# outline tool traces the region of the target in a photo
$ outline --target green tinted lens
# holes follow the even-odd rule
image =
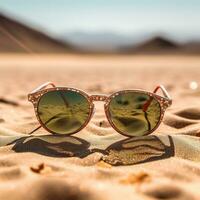
[[[90,106],[88,100],[84,96],[77,92],[68,90],[59,90],[55,91],[51,91],[47,93],[42,96],[39,102],[38,109],[38,115],[43,125],[49,130],[55,133],[62,134],[69,134],[75,132],[81,128],[85,123],[87,121],[90,114]]]
[[[111,120],[116,129],[125,134],[129,136],[139,136],[144,135],[148,133],[154,129],[159,122],[160,121],[161,111],[159,103],[156,99],[146,94],[137,92],[127,92],[125,93],[121,93],[113,98],[110,103],[109,106],[109,112]]]

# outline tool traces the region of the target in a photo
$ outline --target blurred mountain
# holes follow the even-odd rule
[[[77,47],[83,51],[90,53],[118,53],[127,54],[125,53],[132,54],[200,54],[200,42],[198,41],[188,42],[184,42],[184,40],[177,42],[166,37],[162,36],[155,36],[155,33],[147,32],[143,34],[135,34],[137,35],[128,34],[126,35],[109,32],[88,32],[69,32],[61,35],[61,38],[65,41],[70,41],[73,45]]]
[[[67,32],[63,34],[60,36],[64,41],[68,41],[72,42],[72,44],[81,49],[91,51],[107,51],[112,52],[118,50],[119,47],[125,45],[136,44],[144,40],[149,37],[149,34],[142,34],[134,35],[134,37],[130,34],[124,35],[126,34],[119,34],[112,32],[86,32],[77,31],[73,32]]]
[[[65,53],[69,52],[76,53],[101,53],[144,54],[200,54],[200,41],[195,41],[182,43],[174,41],[165,37],[158,36],[156,38],[153,33],[135,34],[137,35],[128,34],[124,34],[109,32],[70,32],[63,34],[59,38],[55,38],[47,34],[26,25],[16,20],[6,16],[0,13],[0,52],[19,52],[42,53]]]
[[[181,46],[181,45],[174,42],[170,40],[163,37],[158,36],[149,39],[137,45],[130,45],[120,49],[121,52],[132,53],[166,53],[174,51],[180,50]]]
[[[166,38],[159,36],[157,36],[149,39],[137,45],[133,44],[128,46],[124,46],[120,48],[119,49],[119,53],[127,53],[143,54],[200,54],[200,42],[198,41],[188,42],[182,43],[178,43]]]
[[[66,41],[65,43],[46,34],[32,28],[14,19],[12,19],[0,13],[0,52],[20,52],[41,53],[70,52],[74,51],[74,47]]]

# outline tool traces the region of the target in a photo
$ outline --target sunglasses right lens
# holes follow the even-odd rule
[[[128,136],[141,136],[147,134],[153,130],[158,124],[160,120],[161,114],[161,110],[159,102],[153,97],[151,97],[147,94],[133,91],[127,91],[129,92],[124,92],[120,93],[111,99],[108,110],[110,118],[111,121],[114,127],[120,132]]]
[[[91,110],[90,108],[90,104],[86,97],[78,92],[69,90],[59,90],[55,91],[50,91],[44,94],[39,101],[38,106],[38,111],[37,109],[38,116],[41,122],[46,128],[52,132],[60,134],[69,134],[74,133],[81,129],[85,124],[88,120],[90,115]]]

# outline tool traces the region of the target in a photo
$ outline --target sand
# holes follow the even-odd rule
[[[1,82],[0,93],[0,200],[27,199],[31,200],[62,199],[78,200],[87,199],[103,200],[140,199],[191,199],[200,199],[200,138],[200,89],[196,83],[200,83],[200,58],[193,56],[120,56],[42,55],[1,55],[0,56],[0,78]],[[159,84],[164,84],[173,98],[173,105],[167,110],[162,124],[152,135],[128,139],[114,131],[106,120],[102,103],[96,102],[96,113],[86,128],[80,132],[70,137],[64,136],[55,137],[51,135],[43,129],[38,130],[31,137],[27,134],[38,126],[32,105],[27,100],[27,95],[32,89],[47,81],[53,81],[59,86],[67,86],[81,89],[90,94],[110,94],[118,90],[138,88],[151,91]]]

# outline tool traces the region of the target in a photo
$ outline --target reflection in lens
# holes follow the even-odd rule
[[[77,92],[68,90],[59,90],[55,91],[51,91],[43,95],[40,100],[38,106],[38,113],[40,120],[47,129],[54,132],[54,133],[65,134],[69,134],[75,132],[81,128],[85,123],[88,119],[90,112],[90,106],[88,100],[84,96]]]
[[[129,91],[131,92],[122,93],[116,96],[110,101],[109,108],[109,114],[112,122],[116,129],[128,136],[141,136],[146,134],[155,128],[158,123],[159,123],[160,119],[161,111],[159,103],[156,99],[146,94],[137,92],[133,92]]]

